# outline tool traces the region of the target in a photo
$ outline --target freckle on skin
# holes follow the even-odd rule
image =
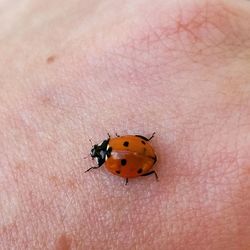
[[[56,245],[56,250],[70,250],[71,248],[72,239],[70,238],[69,238],[65,233],[61,235],[58,239]]]
[[[71,180],[68,180],[67,182],[67,186],[72,189],[76,189],[77,186],[75,182]]]
[[[52,176],[48,176],[50,177],[48,178],[51,183],[56,187],[65,185],[66,187],[71,189],[73,190],[77,188],[77,186],[76,182],[70,179],[68,180],[62,180],[58,177],[53,175]]]
[[[58,186],[60,183],[60,181],[58,177],[56,176],[50,176],[49,179],[49,181],[53,183],[53,185]]]
[[[51,105],[52,101],[52,99],[48,96],[43,96],[41,99],[41,103],[46,106],[49,105]]]
[[[246,176],[250,176],[250,165],[247,165],[242,167],[244,175]]]
[[[25,170],[26,168],[25,164],[24,164],[20,162],[16,164],[15,168],[17,171],[21,171],[20,172]]]
[[[50,64],[54,62],[56,58],[56,56],[54,55],[52,55],[48,57],[46,61],[47,61],[48,64]]]

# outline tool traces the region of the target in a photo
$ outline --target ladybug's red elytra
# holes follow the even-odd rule
[[[118,136],[114,138],[109,137],[102,142],[103,143],[93,145],[90,155],[91,155],[92,159],[95,159],[97,163],[97,167],[92,167],[85,171],[86,172],[92,169],[96,169],[100,167],[105,163],[105,165],[108,171],[115,175],[117,175],[126,179],[126,185],[129,178],[134,178],[140,176],[145,176],[149,175],[154,174],[158,181],[158,177],[156,171],[151,170],[157,160],[157,157],[152,146],[150,145],[149,141],[153,138],[155,133],[154,132],[150,138],[139,135],[132,135]]]

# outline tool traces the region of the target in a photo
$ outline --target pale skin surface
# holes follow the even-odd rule
[[[2,0],[0,4],[0,73],[1,77],[0,106],[0,249],[189,249],[250,249],[250,67],[250,2],[244,0],[238,1],[149,1],[121,1],[117,0],[97,1],[30,1],[16,1]],[[131,180],[126,187],[122,178],[111,175],[103,168],[84,174],[84,170],[95,164],[89,159],[83,159],[90,151],[89,137],[96,143],[102,142],[107,133],[151,135],[155,131],[156,135],[152,142],[159,159],[155,169],[160,177],[157,183],[153,175]]]

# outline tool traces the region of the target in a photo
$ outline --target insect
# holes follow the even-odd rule
[[[153,138],[155,133],[149,138],[139,135],[128,135],[122,136],[116,135],[118,136],[112,139],[108,133],[108,138],[103,141],[102,143],[93,145],[90,154],[92,158],[96,160],[97,166],[90,168],[84,172],[87,172],[93,169],[99,169],[105,162],[106,169],[113,174],[122,177],[126,179],[125,184],[127,185],[129,178],[134,178],[140,176],[146,176],[154,174],[158,181],[158,177],[157,172],[151,169],[157,161],[157,157],[152,146],[150,145],[149,141]]]

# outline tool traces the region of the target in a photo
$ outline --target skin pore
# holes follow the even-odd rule
[[[93,1],[12,1],[3,0],[0,5],[1,30],[0,35],[0,118],[0,240],[2,249],[181,249],[250,249],[250,193],[250,153],[250,36],[249,32],[250,2],[245,0],[236,1],[174,0],[170,1],[156,0],[117,1],[113,0]],[[155,148],[158,159],[155,169],[160,177],[157,183],[153,175],[131,180],[125,187],[124,180],[107,172],[104,167],[84,174],[85,170],[96,164],[89,158],[83,158],[90,153],[91,145],[89,139],[95,144],[106,138],[108,132],[112,135],[141,134],[147,137],[156,132],[151,144]]]

